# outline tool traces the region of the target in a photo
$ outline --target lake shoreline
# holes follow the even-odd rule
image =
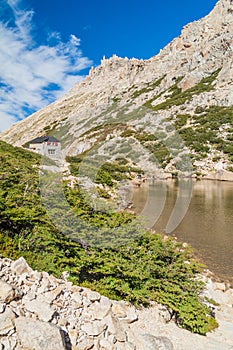
[[[233,285],[233,263],[231,247],[233,246],[233,240],[232,229],[233,225],[232,218],[233,189],[232,182],[209,179],[192,179],[192,190],[191,199],[186,212],[180,223],[169,235],[176,238],[180,242],[188,243],[193,249],[196,258],[208,268],[213,274],[216,281],[223,281],[229,284]],[[168,235],[165,228],[173,210],[179,194],[180,184],[178,179],[167,179],[166,181],[162,180],[155,180],[153,184],[150,180],[140,188],[134,188],[131,200],[131,204],[127,210],[132,212],[143,219],[149,214],[149,220],[153,225],[149,227],[155,232]],[[153,216],[156,217],[156,209],[150,208],[146,213],[145,208],[149,201],[149,207],[156,206],[158,201],[163,201],[161,208],[161,212],[153,222]],[[149,196],[156,196],[155,200],[148,200]],[[183,196],[186,193],[182,192]]]

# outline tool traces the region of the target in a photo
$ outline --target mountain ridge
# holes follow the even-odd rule
[[[213,132],[219,134],[219,139],[211,143],[208,138],[204,141],[206,151],[201,155],[201,160],[205,159],[205,166],[196,165],[197,171],[204,175],[215,169],[217,163],[211,159],[221,159],[224,164],[224,169],[230,170],[232,161],[232,144],[226,140],[227,145],[221,145],[221,140],[229,137],[232,131],[233,101],[233,40],[232,36],[233,28],[233,0],[220,0],[209,14],[203,18],[186,25],[182,30],[180,36],[174,39],[157,55],[147,60],[120,58],[115,55],[109,59],[103,59],[98,67],[91,69],[88,75],[81,83],[77,83],[68,93],[55,102],[13,126],[0,135],[1,139],[15,145],[22,146],[32,138],[45,133],[52,133],[63,141],[64,154],[76,155],[88,150],[96,144],[96,136],[89,131],[107,123],[114,125],[118,123],[124,123],[130,128],[140,128],[152,134],[162,130],[170,138],[171,134],[167,132],[162,124],[167,123],[173,126],[178,138],[182,138],[182,149],[187,146],[187,153],[193,157],[192,163],[200,161],[200,151],[192,149],[182,133],[184,128],[191,126],[195,130],[197,122],[197,116],[206,113],[213,114],[214,106],[219,107],[224,115],[226,107],[230,117],[224,121],[219,114],[217,128],[209,127]],[[178,115],[188,115],[186,125],[179,127],[175,126]],[[120,140],[121,134],[113,128],[111,137],[116,139],[116,143]],[[170,161],[166,163],[167,171],[172,172],[177,171]],[[223,147],[230,149],[230,153],[222,151]],[[223,123],[223,132],[219,129]],[[198,109],[202,113],[195,113]]]

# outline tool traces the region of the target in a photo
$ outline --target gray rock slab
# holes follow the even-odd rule
[[[142,337],[144,341],[144,345],[143,343],[144,348],[141,350],[173,350],[174,348],[172,343],[167,337],[161,336],[154,336],[150,334],[144,334]]]
[[[24,317],[20,317],[14,320],[18,337],[22,345],[23,349],[32,350],[66,350],[64,339],[60,329],[56,326],[50,323],[45,322]]]
[[[93,321],[95,322],[90,322],[86,323],[81,326],[81,330],[87,334],[87,335],[92,336],[97,336],[101,334],[106,328],[107,327],[105,322],[101,321]]]
[[[8,307],[7,306],[4,312],[0,314],[0,336],[5,335],[7,335],[13,328],[14,330],[14,326],[12,321],[15,319],[15,314],[11,311],[12,310]]]
[[[24,303],[26,310],[33,313],[37,315],[40,320],[43,321],[47,322],[51,320],[55,312],[55,310],[50,307],[49,304],[43,303],[41,303],[41,301],[34,299],[36,300],[25,300]]]

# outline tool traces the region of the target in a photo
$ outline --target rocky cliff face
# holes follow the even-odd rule
[[[146,61],[134,59],[121,58],[114,56],[109,59],[103,59],[99,67],[91,69],[88,76],[80,83],[76,84],[70,92],[54,103],[15,125],[7,131],[1,134],[1,140],[18,145],[22,145],[40,134],[52,134],[62,140],[64,153],[71,155],[76,155],[104,143],[108,150],[100,149],[96,152],[112,158],[109,150],[125,140],[142,144],[143,148],[149,150],[149,155],[141,151],[142,157],[136,161],[141,166],[151,168],[151,152],[155,157],[158,163],[166,172],[175,173],[180,171],[179,163],[185,153],[189,158],[193,172],[205,175],[215,170],[230,170],[233,159],[232,141],[233,115],[233,0],[220,0],[209,15],[184,27],[180,36],[176,38],[157,55]],[[138,147],[135,143],[132,148]],[[127,158],[129,154],[123,154]]]

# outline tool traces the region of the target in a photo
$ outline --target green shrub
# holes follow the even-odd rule
[[[141,95],[142,94],[152,91],[161,84],[162,80],[164,79],[166,75],[165,75],[160,78],[154,81],[155,82],[148,83],[146,87],[145,87],[140,90],[135,90],[133,93],[132,97],[135,98]]]
[[[180,114],[176,115],[175,125],[178,129],[185,125],[186,125],[187,121],[190,116],[191,115],[183,114]]]
[[[117,212],[94,210],[91,205],[78,186],[72,189],[64,185],[64,193],[73,211],[80,219],[81,226],[84,222],[91,225],[91,232],[83,232],[94,239],[100,234],[105,235],[107,239],[121,242],[115,248],[91,247],[91,241],[85,242],[79,240],[79,229],[86,230],[85,225],[79,227],[75,236],[66,226],[67,231],[60,232],[54,225],[42,204],[38,184],[38,168],[40,157],[23,149],[15,148],[0,141],[0,157],[1,161],[0,188],[1,199],[0,204],[0,254],[13,259],[24,256],[33,269],[44,270],[59,277],[64,269],[70,273],[70,280],[81,285],[90,287],[114,299],[124,299],[137,305],[149,305],[150,301],[157,301],[162,303],[173,310],[175,320],[178,324],[192,332],[203,334],[217,327],[216,321],[211,317],[208,309],[198,297],[204,285],[197,278],[202,266],[194,260],[190,249],[170,239],[164,240],[160,235],[145,231],[134,215],[126,212]],[[112,175],[116,171],[117,165],[107,164],[106,172]],[[60,217],[64,215],[58,203],[55,212]],[[126,237],[128,244],[122,244],[121,237]],[[124,164],[121,172],[126,169]]]

